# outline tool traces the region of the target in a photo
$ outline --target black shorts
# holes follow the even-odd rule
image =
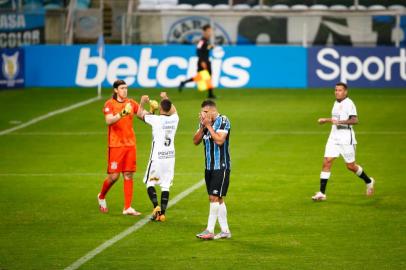
[[[205,170],[205,179],[208,195],[212,195],[214,196],[221,197],[226,196],[229,184],[230,172],[231,171],[227,169],[225,170]]]
[[[205,61],[207,65],[208,71],[210,75],[212,74],[211,63],[210,61]],[[203,68],[201,66],[201,61],[198,61],[197,72],[198,70],[198,72],[203,70]]]

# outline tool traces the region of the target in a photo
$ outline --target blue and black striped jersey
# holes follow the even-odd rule
[[[210,132],[205,128],[203,138],[204,143],[205,157],[205,162],[206,170],[213,170],[226,169],[230,170],[231,166],[230,156],[229,151],[229,140],[231,128],[230,122],[227,117],[222,115],[218,115],[213,124],[213,129],[217,132],[221,132],[228,133],[224,144],[220,146],[215,143],[211,137]]]

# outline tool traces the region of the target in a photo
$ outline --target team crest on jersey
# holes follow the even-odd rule
[[[118,163],[114,161],[112,162],[111,163],[111,168],[112,170],[116,170],[118,167]]]
[[[198,16],[189,16],[176,21],[171,25],[167,35],[167,43],[196,44],[200,40],[202,36],[202,32],[201,28],[205,25],[210,24],[210,20],[208,17]],[[215,22],[213,25],[213,32],[215,40],[215,45],[231,44],[231,40],[225,29]]]

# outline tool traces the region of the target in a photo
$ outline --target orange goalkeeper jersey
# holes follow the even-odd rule
[[[136,140],[134,131],[133,126],[133,119],[138,110],[138,103],[132,99],[125,99],[122,103],[113,98],[111,98],[105,102],[104,109],[103,108],[104,115],[112,114],[114,115],[122,111],[127,103],[131,103],[133,110],[129,115],[123,117],[115,123],[108,126],[108,143],[109,147],[120,147],[135,146]]]

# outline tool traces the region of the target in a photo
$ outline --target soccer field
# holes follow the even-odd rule
[[[319,177],[324,149],[330,127],[317,125],[318,117],[329,117],[334,100],[333,90],[223,90],[217,91],[219,111],[229,117],[232,127],[230,143],[232,164],[229,193],[226,199],[232,240],[204,241],[195,238],[195,234],[205,229],[209,207],[205,187],[197,189],[167,211],[167,222],[147,224],[86,262],[79,269],[371,269],[406,269],[406,172],[406,91],[386,89],[350,89],[349,94],[357,106],[360,123],[355,128],[358,142],[357,160],[369,175],[376,179],[376,195],[371,198],[365,197],[365,186],[361,180],[346,169],[342,159],[336,160],[327,189],[328,201],[320,203],[311,202],[311,196],[319,189]],[[152,210],[142,179],[149,156],[151,133],[150,127],[136,119],[134,125],[137,136],[137,172],[135,176],[133,207],[144,214],[140,217],[122,216],[123,196],[122,178],[111,190],[107,197],[110,212],[106,215],[99,212],[96,197],[105,176],[107,137],[102,108],[111,91],[105,88],[102,100],[51,117],[22,129],[0,136],[0,269],[64,269],[89,252],[150,214]],[[192,137],[197,127],[197,119],[203,94],[189,90],[180,94],[172,89],[167,92],[178,109],[180,122],[176,140],[176,169],[171,198],[199,182],[204,176],[203,146],[193,146]],[[27,89],[19,91],[0,91],[0,132],[54,110],[94,97],[95,89]],[[143,93],[158,99],[160,90],[129,90],[129,96],[138,100]]]

